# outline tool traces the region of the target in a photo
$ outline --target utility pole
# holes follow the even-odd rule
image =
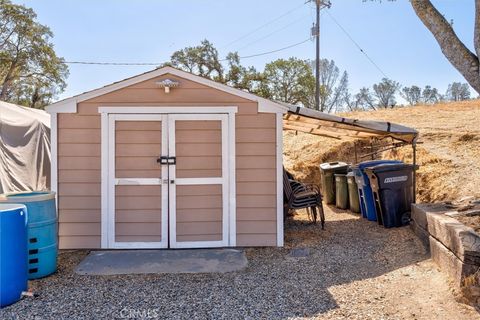
[[[323,8],[330,8],[332,3],[328,0],[309,0],[316,2],[316,22],[312,31],[312,36],[316,37],[316,65],[315,69],[316,73],[315,98],[315,109],[320,111],[320,10]]]

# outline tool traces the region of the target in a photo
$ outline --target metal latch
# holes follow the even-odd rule
[[[170,159],[166,156],[161,156],[161,157],[157,159],[157,163],[164,164],[168,164],[168,159]]]
[[[161,156],[161,157],[157,159],[157,163],[159,163],[165,165],[175,165],[176,163],[176,157]]]

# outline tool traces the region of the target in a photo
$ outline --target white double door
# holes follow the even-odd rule
[[[109,131],[108,244],[108,248],[188,248],[228,246],[229,230],[229,174],[228,115],[222,114],[110,114],[108,121]]]

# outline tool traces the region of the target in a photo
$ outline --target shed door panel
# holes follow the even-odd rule
[[[171,182],[169,191],[170,233],[170,246],[174,248],[199,247],[213,247],[224,246],[228,244],[228,234],[227,230],[228,222],[228,193],[227,160],[228,148],[226,138],[228,124],[226,115],[169,115],[169,155],[176,158],[176,165],[169,166],[169,177]]]
[[[162,149],[166,150],[167,146],[165,143],[167,130],[161,127],[166,125],[163,120],[165,116],[151,116],[115,115],[113,120],[115,153],[114,162],[115,173],[114,198],[114,226],[113,247],[127,248],[134,247],[142,247],[161,248],[167,246],[168,232],[168,223],[165,217],[167,208],[168,192],[162,184],[162,166],[156,161],[162,154]],[[169,174],[165,168],[163,175]]]

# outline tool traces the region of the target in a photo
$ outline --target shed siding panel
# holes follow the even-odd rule
[[[98,111],[98,106],[167,106],[171,107],[228,105],[238,107],[236,118],[236,141],[237,217],[237,246],[276,246],[276,212],[275,129],[276,123],[274,114],[257,114],[257,103],[238,97],[180,78],[181,86],[166,94],[154,84],[158,81],[176,76],[165,75],[78,104],[77,114],[58,114],[58,144],[59,218],[60,248],[100,248],[100,183],[101,179],[100,162],[100,117]],[[185,201],[178,209],[177,221],[186,232],[179,237],[178,241],[189,241],[197,239],[198,235],[190,234],[189,221],[205,223],[213,230],[217,230],[218,217],[221,211],[214,208],[201,208],[203,202],[218,201],[218,195],[213,194],[194,201]],[[184,154],[191,152],[201,157],[216,155],[220,156],[220,146],[210,128],[196,128],[204,131],[199,135],[197,129],[195,136],[185,131],[185,141],[177,146],[177,153]],[[125,130],[125,145],[118,145],[117,155],[125,158],[125,164],[131,163],[129,157],[136,156],[146,157],[157,156],[156,149],[141,145],[134,145],[136,136],[129,124],[122,124],[120,129]],[[215,159],[209,168],[186,169],[185,176],[193,177],[218,176],[220,172],[213,168],[218,164]],[[155,174],[155,170],[140,169],[137,165],[142,163],[140,158],[135,167],[130,167],[118,173],[126,177],[137,177],[144,174],[149,176]],[[146,225],[156,220],[156,216],[151,214],[148,208],[135,209]],[[122,223],[131,223],[129,215],[120,211],[118,216]],[[217,240],[218,234],[202,235],[202,239]],[[141,131],[157,131],[155,124],[149,124]],[[196,208],[194,218],[191,213],[192,205]],[[122,241],[128,241],[130,236],[123,235]],[[188,159],[185,164],[187,168],[192,166]]]

